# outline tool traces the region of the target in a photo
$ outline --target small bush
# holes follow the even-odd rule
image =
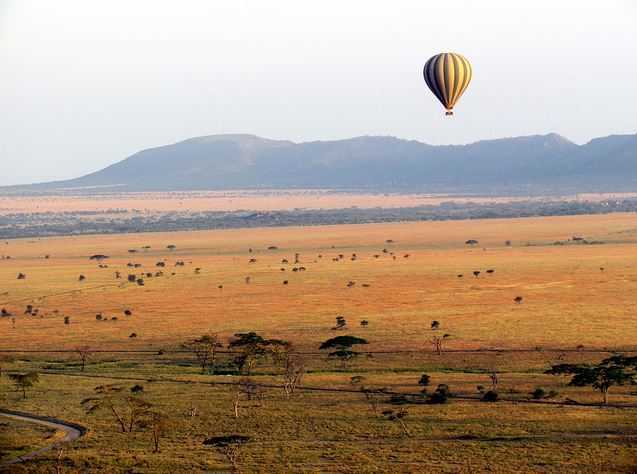
[[[222,447],[234,444],[242,444],[246,443],[250,440],[250,436],[238,435],[228,435],[224,436],[218,436],[205,439],[203,442],[204,445],[209,445],[213,446]]]
[[[400,405],[406,404],[410,403],[406,396],[401,394],[396,394],[398,395],[392,395],[389,400],[389,403],[395,405]]]
[[[448,399],[448,396],[443,393],[436,390],[435,392],[434,392],[427,398],[426,403],[429,404],[443,404],[447,403]]]
[[[427,398],[426,403],[429,404],[442,404],[446,403],[451,396],[451,393],[448,385],[444,384],[439,384],[435,391]]]
[[[491,390],[489,391],[488,391],[483,395],[481,400],[485,402],[494,402],[498,401],[499,395],[498,397],[498,393],[492,390]]]
[[[546,398],[547,395],[544,389],[540,387],[537,387],[532,393],[531,391],[531,395],[533,399],[537,400],[541,399]]]
[[[446,384],[439,384],[436,390],[437,391],[443,393],[448,397],[450,397],[452,396],[449,386]]]

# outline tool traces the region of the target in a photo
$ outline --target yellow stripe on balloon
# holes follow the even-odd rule
[[[456,54],[451,54],[456,74],[455,75],[455,82],[451,101],[454,106],[456,101],[459,98],[461,89],[464,83],[465,76],[465,68],[463,63],[460,57]]]
[[[447,93],[447,108],[452,110],[453,106],[454,91],[455,81],[455,71],[452,54],[445,54],[445,86]]]
[[[447,89],[446,89],[444,69],[444,54],[437,57],[435,76],[437,84],[442,96],[443,100],[443,105],[447,108],[448,100]]]

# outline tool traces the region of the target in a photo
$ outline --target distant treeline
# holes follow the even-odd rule
[[[529,201],[494,203],[444,203],[437,205],[387,209],[383,208],[362,209],[356,208],[317,210],[258,211],[252,212],[241,211],[227,212],[212,211],[191,213],[187,212],[170,212],[149,214],[123,213],[114,216],[111,212],[80,212],[17,214],[0,216],[0,238],[5,239],[25,237],[37,237],[69,235],[127,233],[262,227],[343,224],[372,223],[404,221],[429,221],[574,215],[589,214],[602,214],[620,212],[637,212],[637,199],[613,200],[597,202],[567,201]]]

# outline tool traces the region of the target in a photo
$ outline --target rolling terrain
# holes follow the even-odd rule
[[[173,144],[144,150],[106,168],[76,179],[34,185],[1,188],[2,193],[49,192],[72,189],[85,192],[199,190],[278,188],[413,189],[429,192],[460,192],[533,194],[596,191],[633,191],[637,182],[637,135],[621,135],[598,138],[580,146],[556,134],[550,134],[480,141],[466,145],[433,146],[418,141],[379,136],[363,136],[344,140],[295,143],[289,141],[271,140],[251,135],[216,135],[193,138]]]

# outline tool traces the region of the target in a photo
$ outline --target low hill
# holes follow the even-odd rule
[[[335,141],[318,141],[299,143],[266,139],[251,135],[218,135],[194,138],[173,144],[144,150],[104,169],[76,179],[34,185],[3,188],[4,192],[52,191],[71,188],[132,191],[205,190],[237,188],[296,188],[319,187],[325,188],[422,189],[434,191],[511,192],[576,190],[618,191],[637,189],[637,135],[612,136],[595,139],[584,145],[577,145],[556,134],[550,134],[481,141],[466,145],[433,146],[416,141],[382,136],[367,136]]]

